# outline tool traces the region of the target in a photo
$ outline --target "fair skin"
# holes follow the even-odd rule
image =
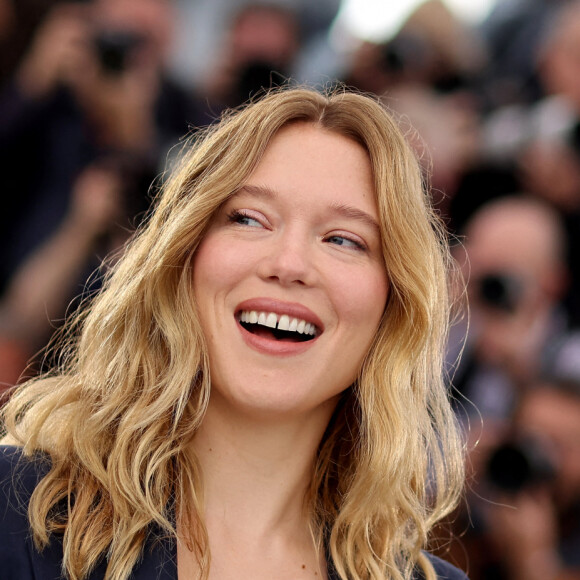
[[[208,343],[212,388],[208,411],[192,447],[203,471],[205,516],[211,552],[210,578],[222,580],[237,578],[271,579],[326,578],[325,554],[318,554],[310,534],[309,519],[304,503],[316,450],[341,392],[353,383],[379,325],[388,293],[388,280],[383,261],[371,169],[367,153],[352,140],[306,123],[281,129],[246,184],[219,209],[197,253],[194,266],[193,286],[203,332]],[[264,325],[240,322],[247,317],[253,321],[252,312],[274,314],[280,327],[305,327],[306,334],[278,331],[278,338]],[[194,556],[181,545],[178,549],[179,579],[194,577],[198,569]]]

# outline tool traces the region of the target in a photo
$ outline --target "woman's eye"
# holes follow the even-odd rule
[[[232,223],[238,224],[251,227],[263,227],[263,225],[255,218],[251,216],[243,211],[235,210],[228,215],[228,220]]]
[[[331,235],[324,240],[328,243],[340,246],[349,247],[359,250],[365,250],[366,248],[364,244],[360,241],[341,235]]]

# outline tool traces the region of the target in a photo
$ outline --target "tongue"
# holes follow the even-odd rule
[[[255,335],[273,340],[285,342],[299,342],[299,335],[293,336],[280,336],[271,329],[260,325],[256,325],[252,327],[251,332]],[[283,333],[280,330],[279,333]]]
[[[266,338],[274,339],[275,338],[271,330],[265,327],[261,326],[254,326],[252,329],[252,333],[255,335]]]

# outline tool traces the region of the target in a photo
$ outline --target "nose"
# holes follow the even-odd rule
[[[278,236],[275,240],[271,239],[263,257],[260,261],[258,268],[258,273],[263,279],[276,281],[284,286],[297,285],[309,286],[314,284],[316,279],[316,271],[313,254],[315,250],[309,242],[306,236],[288,231],[285,235]]]

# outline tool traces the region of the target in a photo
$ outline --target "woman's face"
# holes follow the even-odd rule
[[[237,411],[267,413],[270,418],[289,413],[332,412],[339,393],[352,384],[375,335],[386,303],[389,285],[383,261],[381,241],[370,163],[366,151],[352,140],[306,123],[283,128],[274,138],[257,167],[243,187],[218,210],[195,256],[193,286],[201,323],[209,351],[213,404],[221,404]]]

